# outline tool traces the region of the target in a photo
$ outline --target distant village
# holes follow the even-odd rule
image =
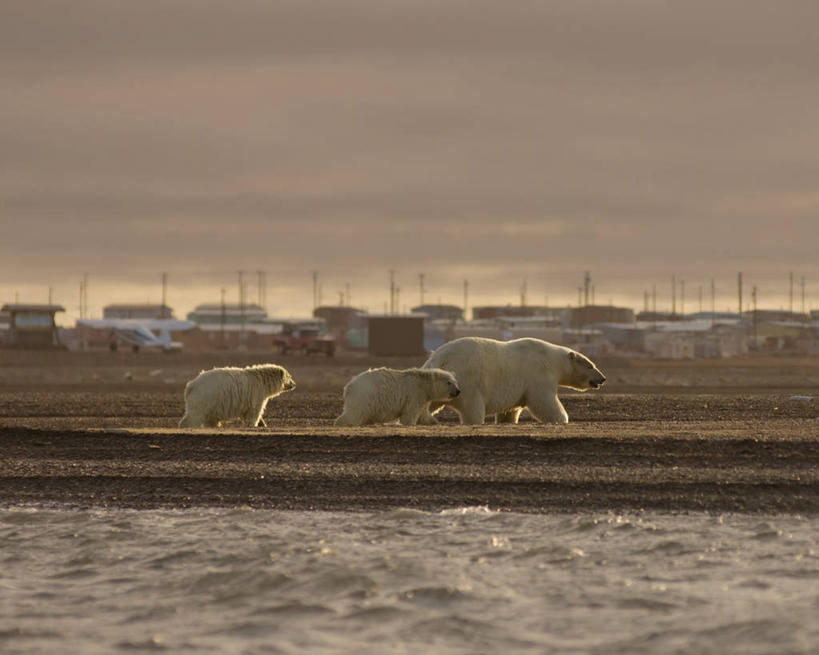
[[[715,312],[679,313],[648,311],[636,313],[630,308],[592,304],[564,308],[528,305],[474,306],[468,320],[461,306],[424,303],[403,314],[374,314],[349,306],[318,306],[311,317],[299,320],[270,317],[259,304],[214,304],[198,305],[185,319],[178,319],[166,304],[114,304],[104,307],[102,319],[79,321],[70,329],[56,326],[55,315],[65,309],[58,305],[6,304],[0,311],[0,343],[5,348],[36,348],[132,350],[136,352],[153,346],[193,352],[228,351],[269,352],[332,356],[339,350],[367,351],[376,355],[420,355],[454,339],[467,336],[479,336],[502,340],[531,337],[565,345],[595,357],[600,355],[668,359],[726,358],[758,353],[789,355],[819,355],[819,311],[803,312],[755,309],[741,313]],[[170,335],[165,341],[158,338],[163,330]]]

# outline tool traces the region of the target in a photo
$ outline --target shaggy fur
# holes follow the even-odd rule
[[[369,369],[351,379],[344,388],[344,411],[335,421],[336,426],[355,426],[393,422],[398,419],[402,425],[415,425],[424,407],[432,400],[450,400],[461,393],[454,375],[449,372],[433,368],[423,369],[416,368],[401,370],[385,368]]]
[[[476,337],[464,337],[445,344],[432,353],[423,368],[441,368],[455,373],[462,390],[461,395],[447,403],[459,413],[463,424],[482,424],[487,416],[496,415],[496,422],[516,423],[523,408],[543,423],[568,423],[568,416],[557,395],[558,385],[581,391],[601,386],[606,378],[588,358],[576,351],[537,339],[525,338],[505,342]],[[432,415],[444,406],[440,403],[433,403],[419,417],[420,424],[432,424],[437,422]]]
[[[270,364],[263,364],[242,368],[233,367],[217,368],[202,372],[194,379],[188,382],[185,389],[185,413],[180,422],[180,427],[218,427],[222,421],[239,418],[247,427],[266,426],[262,417],[268,400],[285,391],[289,391],[295,388],[295,384],[289,372],[281,366]]]

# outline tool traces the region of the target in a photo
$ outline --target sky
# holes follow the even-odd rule
[[[257,299],[257,270],[266,272],[266,306],[273,316],[309,316],[313,307],[313,270],[318,272],[322,304],[338,304],[347,288],[352,305],[384,312],[393,270],[402,310],[420,302],[419,273],[425,274],[425,301],[463,304],[463,281],[469,280],[468,305],[520,303],[557,305],[577,304],[584,273],[590,271],[596,301],[643,308],[645,292],[656,288],[658,309],[670,309],[672,277],[685,284],[686,311],[710,307],[710,281],[715,280],[717,309],[737,309],[737,271],[744,272],[746,306],[756,285],[760,307],[789,307],[789,273],[796,278],[794,309],[801,309],[800,280],[805,277],[806,309],[819,308],[819,43],[817,2],[590,0],[485,2],[480,0],[310,0],[159,0],[147,2],[6,0],[0,11],[0,302],[57,302],[65,305],[64,325],[78,314],[80,280],[87,274],[89,314],[100,315],[104,304],[161,301],[160,275],[168,274],[167,301],[181,317],[201,302],[238,301],[238,271],[245,271],[248,301]]]

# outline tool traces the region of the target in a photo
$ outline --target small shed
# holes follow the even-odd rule
[[[9,326],[3,346],[7,348],[22,349],[65,349],[64,345],[60,343],[59,334],[55,319],[55,313],[66,311],[61,305],[39,304],[7,304],[2,307],[1,311],[10,315]]]
[[[425,354],[424,341],[424,316],[414,315],[396,315],[374,316],[370,315],[368,319],[368,350],[370,354],[381,356],[409,356]]]

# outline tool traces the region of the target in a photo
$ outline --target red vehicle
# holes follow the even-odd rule
[[[315,323],[289,322],[282,324],[282,332],[275,336],[273,342],[273,350],[283,354],[290,352],[299,352],[303,354],[322,353],[329,357],[334,356],[336,346],[334,338],[322,334],[322,325]]]

